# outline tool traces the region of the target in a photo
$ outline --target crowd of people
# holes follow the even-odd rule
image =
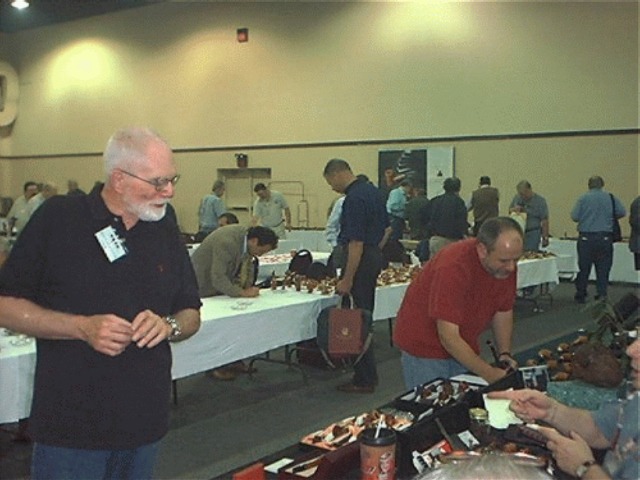
[[[148,128],[131,127],[117,131],[108,141],[103,156],[105,179],[86,194],[70,179],[67,195],[58,195],[55,184],[28,182],[9,213],[9,230],[19,234],[10,252],[6,240],[0,246],[0,326],[37,337],[37,362],[29,433],[33,437],[32,478],[151,478],[160,440],[168,431],[171,376],[171,342],[183,341],[198,332],[202,296],[257,297],[257,258],[275,249],[291,227],[291,212],[285,196],[261,183],[254,186],[256,198],[250,225],[243,225],[224,206],[225,183],[217,180],[199,205],[198,247],[190,258],[181,237],[171,201],[179,178],[169,144]],[[335,158],[327,162],[321,176],[340,196],[329,211],[326,233],[340,274],[335,293],[352,298],[355,307],[373,312],[377,277],[385,264],[385,248],[407,235],[421,244],[422,270],[409,286],[397,315],[393,341],[399,349],[406,388],[469,371],[492,383],[519,366],[511,353],[517,263],[523,252],[548,246],[549,218],[547,203],[526,180],[519,182],[507,216],[499,216],[499,192],[484,175],[466,203],[461,197],[461,181],[454,177],[443,180],[443,193],[428,200],[422,187],[405,178],[376,188],[364,175],[355,175],[347,161]],[[638,339],[629,347],[635,392],[624,405],[605,406],[595,414],[573,409],[535,391],[494,392],[493,397],[511,399],[513,412],[526,421],[541,420],[555,428],[543,430],[560,469],[583,478],[637,478],[640,345]],[[588,273],[595,264],[597,297],[606,299],[615,223],[627,213],[619,198],[605,191],[603,178],[594,176],[570,213],[580,232],[577,246],[579,269],[574,300],[586,301]],[[367,349],[355,365],[352,380],[337,387],[343,393],[372,394],[379,381],[373,348]],[[497,363],[491,364],[479,355],[478,337],[490,327],[497,347]],[[631,206],[631,247],[639,269],[638,197]],[[227,381],[248,370],[242,361],[210,371],[212,377]],[[603,466],[596,464],[589,447],[611,450]],[[474,225],[466,223],[470,211]]]

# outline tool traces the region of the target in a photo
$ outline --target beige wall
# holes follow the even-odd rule
[[[1,36],[0,58],[18,69],[21,93],[18,117],[12,128],[0,128],[0,132],[0,194],[16,196],[26,179],[53,180],[62,186],[73,176],[87,190],[101,175],[99,154],[112,130],[127,124],[149,124],[161,131],[178,151],[176,158],[183,177],[174,201],[183,229],[195,230],[198,199],[209,191],[216,169],[235,167],[233,152],[246,150],[242,146],[475,135],[638,128],[638,3],[539,2],[531,3],[458,3],[431,5],[423,3],[174,3],[160,4],[40,29]],[[519,179],[527,178],[550,203],[552,234],[561,235],[575,230],[567,214],[590,174],[599,173],[627,206],[638,193],[638,135],[616,135],[541,139],[446,142],[455,146],[456,170],[463,183],[463,195],[469,195],[481,174],[491,175],[502,193],[504,211]],[[273,181],[301,180],[305,182],[312,226],[321,226],[332,195],[320,174],[327,159],[340,155],[351,162],[355,171],[376,177],[378,149],[419,148],[427,143],[383,143],[373,146],[264,149],[247,150],[251,167],[271,167]],[[180,153],[181,148],[237,146],[237,150],[202,153]],[[248,26],[250,41],[245,45],[235,42],[235,29]],[[60,155],[54,158],[33,159],[39,155]]]

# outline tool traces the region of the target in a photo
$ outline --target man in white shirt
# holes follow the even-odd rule
[[[258,197],[254,205],[253,212],[252,225],[256,225],[260,224],[273,230],[281,240],[286,238],[286,230],[291,230],[291,213],[287,202],[284,196],[279,192],[269,190],[264,183],[259,183],[254,186],[254,191]]]
[[[47,182],[42,185],[41,191],[29,199],[28,204],[29,211],[28,213],[29,217],[49,198],[53,196],[58,194],[58,188],[53,182]]]
[[[23,194],[15,200],[7,216],[8,222],[8,231],[12,233],[14,226],[18,234],[26,224],[30,217],[30,210],[28,206],[28,200],[38,194],[38,184],[32,181],[27,181],[24,185],[23,190]]]

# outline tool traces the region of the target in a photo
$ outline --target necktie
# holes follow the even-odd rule
[[[249,254],[245,254],[241,261],[239,272],[237,279],[237,283],[241,288],[245,289],[253,286],[256,276],[255,268],[256,258]]]

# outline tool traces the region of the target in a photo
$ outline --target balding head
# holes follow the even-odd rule
[[[600,176],[594,175],[589,178],[588,183],[588,188],[591,189],[600,189],[604,187],[604,181],[602,177]]]

